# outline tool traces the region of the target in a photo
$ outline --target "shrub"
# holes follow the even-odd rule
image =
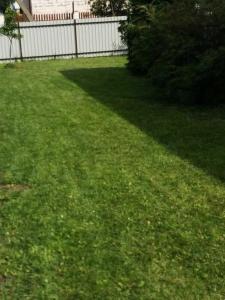
[[[168,97],[182,101],[193,101],[203,103],[208,102],[223,101],[225,104],[225,86],[223,82],[225,70],[225,0],[202,0],[197,3],[193,0],[175,0],[172,2],[159,6],[151,4],[135,8],[131,13],[129,22],[124,29],[124,39],[128,42],[129,52],[128,58],[129,60],[128,67],[132,72],[140,74],[148,75],[155,86],[161,89]]]

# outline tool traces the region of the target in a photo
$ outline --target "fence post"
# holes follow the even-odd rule
[[[77,59],[78,57],[78,49],[77,34],[77,23],[75,18],[74,20],[74,32],[75,46],[75,53]]]
[[[18,36],[19,34],[18,40],[19,44],[20,58],[22,62],[23,60],[22,47],[22,43],[21,39],[22,39],[20,28],[19,21],[18,23]]]

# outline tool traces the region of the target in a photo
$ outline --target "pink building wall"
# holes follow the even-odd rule
[[[71,13],[73,9],[73,1],[74,3],[74,11],[81,12],[86,12],[90,11],[90,7],[87,0],[40,0],[24,0],[24,1],[27,5],[27,7],[29,7],[29,3],[30,1],[32,12],[32,14],[46,14],[67,13]]]

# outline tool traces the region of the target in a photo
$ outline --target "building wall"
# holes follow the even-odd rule
[[[44,14],[65,13],[72,13],[73,3],[74,1],[74,10],[80,12],[90,11],[90,7],[87,0],[40,0],[31,0],[32,15],[33,14]],[[27,1],[28,2],[30,0],[24,0],[25,2]]]

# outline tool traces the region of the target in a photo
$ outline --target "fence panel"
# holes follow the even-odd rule
[[[120,25],[120,21],[126,20],[126,17],[112,17],[108,18],[83,19],[77,21],[77,37],[78,51],[79,55],[92,56],[100,55],[105,54],[115,54],[118,52],[122,53],[126,48],[122,42],[120,35],[118,30]]]
[[[73,20],[69,20],[67,21],[47,21],[26,23],[22,23],[20,30],[23,37],[21,43],[22,41],[22,53],[24,58],[35,58],[54,57],[66,55],[72,55],[74,52],[75,43],[74,36],[74,29]]]
[[[118,30],[121,21],[126,20],[126,17],[108,17],[106,18],[94,18],[70,20],[44,21],[24,22],[20,23],[20,32],[22,36],[21,43],[17,40],[13,40],[13,49],[12,56],[15,60],[21,58],[26,59],[39,59],[63,57],[96,56],[126,53],[126,47],[122,42],[120,34]],[[0,60],[9,60],[9,43],[6,37],[0,36]]]
[[[10,44],[9,39],[4,36],[0,35],[0,61],[6,61],[10,59]],[[18,59],[20,58],[19,41],[17,40],[13,40],[12,45],[12,58],[14,59]]]

